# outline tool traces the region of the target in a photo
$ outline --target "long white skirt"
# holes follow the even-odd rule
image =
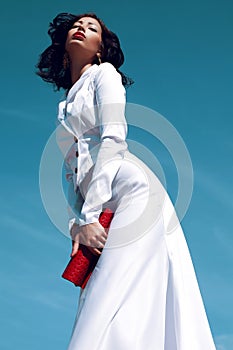
[[[165,190],[157,178],[144,164],[135,157],[128,154],[116,176],[113,185],[113,198],[105,205],[113,209],[115,213],[108,235],[108,240],[93,273],[84,290],[81,290],[77,314],[68,350],[214,350],[215,348],[188,248],[181,227],[175,214],[173,206]]]

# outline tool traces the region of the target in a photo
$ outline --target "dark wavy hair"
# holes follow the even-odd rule
[[[96,19],[99,23],[102,29],[101,62],[109,62],[114,66],[121,75],[122,79],[122,84],[126,87],[133,84],[133,80],[120,71],[119,68],[124,62],[124,55],[122,49],[121,49],[119,40],[116,34],[109,30],[105,25],[102,20],[97,17],[94,13],[88,13],[77,15],[66,13],[59,13],[49,25],[48,34],[51,38],[52,44],[42,52],[39,58],[39,62],[36,66],[37,69],[36,74],[40,76],[45,81],[53,84],[55,90],[60,90],[61,87],[66,90],[70,89],[72,85],[71,76],[69,68],[65,68],[64,65],[65,45],[68,32],[72,27],[74,23],[83,17],[90,17]],[[97,60],[93,62],[99,64]]]

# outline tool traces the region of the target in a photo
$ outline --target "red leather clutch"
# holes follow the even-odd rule
[[[100,256],[95,255],[84,245],[80,243],[78,251],[70,260],[62,275],[63,278],[75,284],[75,286],[79,286],[84,289],[91,275]],[[113,216],[113,212],[107,208],[100,214],[99,221],[101,225],[105,228],[109,228]]]

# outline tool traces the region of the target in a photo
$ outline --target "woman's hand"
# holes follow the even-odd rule
[[[85,225],[79,227],[79,226],[75,224],[72,229],[71,231],[72,243],[72,248],[71,257],[72,257],[77,253],[79,246],[80,243],[87,246],[87,247],[93,254],[97,255],[101,255],[102,251],[107,239],[107,232],[99,222],[94,222],[96,223],[92,223]]]

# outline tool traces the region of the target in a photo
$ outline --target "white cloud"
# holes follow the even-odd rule
[[[232,232],[231,234],[230,230],[223,229],[223,227],[215,225],[212,230],[213,233],[218,245],[224,249],[225,254],[228,253],[232,260],[233,243]]]
[[[217,349],[218,350],[232,350],[233,348],[233,334],[223,334],[215,337],[215,341]]]
[[[227,186],[224,180],[224,178],[221,182],[214,178],[214,176],[210,171],[209,173],[206,171],[194,169],[194,180],[199,187],[200,187],[206,192],[220,204],[221,203],[222,204],[224,208],[229,208],[229,211],[233,209],[232,195],[231,191]]]
[[[35,109],[33,112],[30,108],[30,113],[28,108],[24,110],[22,109],[14,109],[8,108],[10,109],[3,109],[2,108],[1,113],[2,118],[4,115],[8,117],[7,118],[11,117],[27,121],[33,122],[33,123],[35,122],[39,124],[43,125],[44,121],[36,112]]]
[[[28,302],[30,302],[36,304],[40,304],[40,305],[59,310],[62,310],[62,312],[70,313],[68,306],[69,305],[70,307],[70,301],[66,295],[61,293],[61,291],[56,292],[55,290],[49,290],[47,289],[46,291],[36,292],[33,290],[31,295],[28,294],[27,297]]]

